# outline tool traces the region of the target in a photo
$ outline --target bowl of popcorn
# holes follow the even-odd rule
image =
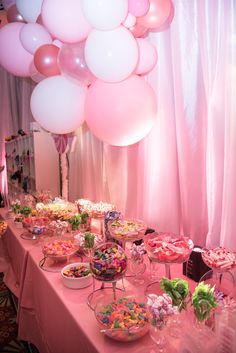
[[[1,237],[4,233],[5,234],[6,231],[8,226],[6,222],[2,220],[0,220],[0,235]]]
[[[148,332],[150,327],[149,322],[150,315],[146,305],[145,300],[139,299],[141,300],[131,297],[124,297],[115,301],[108,303],[99,302],[95,308],[95,316],[99,325],[100,331],[109,337],[115,340],[120,341],[127,342],[136,340],[144,336]]]
[[[220,246],[212,249],[203,249],[202,253],[201,253],[203,261],[204,261],[207,266],[214,270],[218,272],[225,272],[233,269],[236,265],[236,252],[229,251],[225,248]]]
[[[124,275],[127,269],[127,257],[124,251],[118,244],[111,242],[106,242],[96,247],[93,252],[90,259],[90,267],[92,274],[97,280],[105,282],[113,282],[121,279]]]
[[[61,275],[63,284],[67,287],[73,289],[79,289],[87,287],[92,284],[92,277],[89,265],[89,263],[81,262],[77,262],[79,263],[73,263],[66,266],[61,270]]]
[[[51,258],[52,259],[56,261],[61,261],[66,260],[71,256],[76,253],[77,249],[78,251],[78,246],[74,240],[75,239],[56,239],[52,241],[45,241],[45,242],[42,247],[42,251],[45,257]]]
[[[187,237],[170,233],[158,233],[154,232],[149,234],[144,237],[144,242],[145,246],[148,256],[152,261],[161,263],[165,264],[170,263],[182,263],[187,261],[192,251],[194,245],[191,239]]]

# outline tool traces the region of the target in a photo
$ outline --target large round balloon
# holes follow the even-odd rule
[[[95,28],[101,30],[110,30],[115,28],[119,26],[123,22],[127,15],[128,11],[128,0],[82,0],[82,8],[86,18],[91,25]]]
[[[142,78],[138,76],[132,76],[127,79],[118,83],[107,83],[97,79],[89,88],[85,104],[85,118],[87,123],[93,134],[103,141],[112,145],[119,146],[125,146],[133,144],[139,141],[149,133],[155,121],[157,108],[155,93],[149,84]]]
[[[162,26],[169,17],[172,10],[172,1],[170,0],[149,0],[150,2],[150,7],[146,15],[143,16],[138,18],[137,21],[139,24],[150,29],[157,29]]]
[[[41,25],[36,23],[29,23],[24,25],[20,33],[20,39],[23,46],[26,50],[32,54],[34,54],[37,49],[41,46],[43,45],[52,43],[52,38],[48,31]]]
[[[84,57],[84,53],[85,41],[77,43],[64,44],[61,49],[59,53],[58,60],[59,67],[62,73],[78,80],[81,85],[86,86],[90,85],[95,79],[94,75],[91,72],[88,68]]]
[[[40,46],[36,51],[34,57],[34,64],[37,70],[42,74],[46,76],[54,76],[60,74],[60,70],[58,64],[58,54],[60,49],[56,46],[52,44],[47,44]]]
[[[140,75],[146,74],[152,70],[155,66],[157,62],[157,51],[154,45],[151,44],[147,39],[139,38],[138,37],[137,41],[139,49],[139,57],[137,66],[135,70],[136,75],[137,74],[142,74]]]
[[[33,56],[23,48],[19,38],[20,32],[24,24],[19,22],[15,23],[11,23],[4,26],[0,31],[0,64],[9,72],[17,76],[26,77],[30,75],[30,65],[33,59]]]
[[[77,129],[84,121],[84,105],[87,88],[82,87],[74,81],[60,75],[44,79],[38,84],[33,91],[30,104],[32,113],[35,120],[45,129],[56,134],[64,134],[69,133]]]
[[[130,32],[132,33],[134,37],[138,38],[147,36],[148,32],[149,32],[148,28],[142,26],[138,23],[136,21],[135,25],[129,28]]]
[[[20,22],[25,23],[25,21],[22,15],[21,15],[17,9],[15,4],[11,6],[7,11],[7,17],[8,23],[16,22]]]
[[[107,82],[118,82],[127,78],[134,70],[136,66],[138,58],[138,47],[135,39],[128,29],[122,26],[121,26],[113,30],[107,31],[93,30],[87,38],[85,48],[85,59],[88,66],[92,73],[98,78]]]
[[[85,17],[81,8],[81,0],[44,0],[42,8],[42,19],[44,24],[48,29],[51,34],[60,40],[67,43],[75,43],[84,40],[88,35],[91,30],[91,26],[90,25],[85,18]]]
[[[27,22],[36,22],[37,19],[41,12],[41,8],[42,6],[43,0],[16,0],[16,6],[18,10],[23,17]]]

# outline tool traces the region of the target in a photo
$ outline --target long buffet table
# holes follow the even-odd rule
[[[18,230],[14,226],[13,220],[8,220],[9,226],[7,232],[1,237],[1,255],[0,270],[5,272],[4,280],[9,288],[16,294],[19,299],[18,311],[19,339],[25,340],[36,345],[41,353],[136,353],[149,353],[154,345],[153,342],[148,334],[137,341],[125,343],[110,339],[100,332],[94,313],[87,305],[87,299],[88,295],[92,290],[92,286],[83,289],[75,290],[69,289],[64,286],[61,280],[60,273],[46,272],[39,267],[39,263],[43,256],[41,249],[42,245],[40,241],[25,240],[20,237],[22,230]],[[132,282],[125,280],[125,286],[128,292],[144,293],[145,285],[134,288]],[[182,266],[175,266],[175,275],[182,276]],[[178,343],[175,342],[169,352],[179,352],[178,347]],[[6,217],[6,210],[2,209],[0,215],[3,219]],[[160,276],[164,274],[163,266],[159,267]]]

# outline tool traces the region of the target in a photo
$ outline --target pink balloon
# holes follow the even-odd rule
[[[17,76],[26,77],[30,75],[30,65],[34,57],[26,51],[21,44],[19,36],[21,30],[24,25],[23,23],[11,23],[6,25],[1,29],[0,34],[0,64],[8,71],[13,74]]]
[[[146,15],[143,16],[138,18],[137,21],[139,24],[150,29],[157,29],[163,25],[168,18],[170,14],[172,6],[172,4],[171,0],[150,0],[150,6],[149,10]]]
[[[17,2],[14,0],[2,0],[2,3],[5,10],[8,10],[11,6],[15,4]]]
[[[148,28],[142,26],[138,23],[136,21],[136,24],[132,27],[129,28],[129,29],[134,36],[135,37],[137,38],[144,37],[148,34]]]
[[[50,35],[46,29],[41,25],[36,23],[29,23],[24,25],[20,33],[20,39],[23,46],[26,50],[32,54],[34,54],[39,47],[45,44],[50,44],[52,43],[52,39]]]
[[[150,1],[148,0],[129,0],[128,2],[128,6],[129,12],[135,16],[143,16],[148,12],[150,5]]]
[[[84,52],[85,42],[81,42],[73,44],[64,44],[61,49],[59,53],[58,60],[59,67],[62,73],[78,80],[78,82],[83,86],[87,86],[91,84],[95,80],[94,76],[88,68],[84,56]]]
[[[139,56],[138,63],[136,68],[135,73],[141,75],[146,74],[152,70],[155,66],[157,62],[157,51],[154,45],[151,44],[147,39],[139,38],[138,37],[137,42],[139,50]]]
[[[155,121],[157,109],[155,93],[152,88],[143,78],[134,75],[123,81],[116,83],[108,83],[97,79],[89,88],[85,103],[85,118],[88,125],[94,135],[103,141],[116,146],[125,146],[133,144],[139,141],[149,133]]]
[[[44,24],[48,29],[51,34],[56,38],[64,42],[69,43],[75,43],[86,39],[88,35],[92,28],[85,18],[83,12],[81,8],[81,1],[75,0],[66,0],[66,4],[64,0],[44,0],[42,6],[42,19]]]
[[[42,74],[46,76],[54,76],[60,74],[60,70],[58,66],[57,59],[59,51],[58,47],[52,44],[47,44],[38,48],[35,53],[34,58],[34,64],[37,70]]]
[[[25,21],[23,17],[18,11],[16,7],[16,5],[12,5],[9,9],[8,7],[7,13],[7,17],[8,23],[16,22],[20,22],[25,23]]]

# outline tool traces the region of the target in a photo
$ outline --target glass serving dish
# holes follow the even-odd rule
[[[188,260],[194,246],[192,240],[188,237],[183,236],[170,233],[159,233],[155,232],[145,235],[144,241],[145,247],[151,264],[152,263],[156,263],[165,264],[166,272],[166,277],[171,278],[170,269],[170,265],[175,263],[176,264],[180,264],[185,262]]]
[[[96,247],[93,252],[91,256],[90,263],[90,268],[94,278],[100,281],[107,282],[113,282],[121,279],[124,275],[127,269],[127,258],[124,251],[118,244],[111,242],[106,242]]]
[[[147,228],[147,227],[144,221],[140,220],[130,219],[124,219],[120,220],[108,221],[108,229],[110,233],[113,238],[122,242],[122,244],[129,241],[130,242],[137,240],[142,239],[144,235]]]
[[[47,257],[55,261],[63,261],[68,260],[68,258],[77,252],[79,248],[74,239],[63,239],[59,238],[61,239],[56,239],[52,241],[45,241],[42,247],[42,251],[45,257]]]
[[[222,247],[217,247],[212,249],[208,249],[204,248],[201,254],[203,260],[207,266],[211,268],[211,269],[221,273],[232,270],[236,267],[236,252],[233,252],[229,251]]]
[[[95,310],[95,316],[99,325],[100,331],[109,337],[115,340],[120,341],[127,342],[136,340],[142,337],[148,333],[150,327],[149,322],[149,313],[145,301],[137,298],[131,297],[124,297],[115,301],[109,302],[100,302],[96,305]]]

